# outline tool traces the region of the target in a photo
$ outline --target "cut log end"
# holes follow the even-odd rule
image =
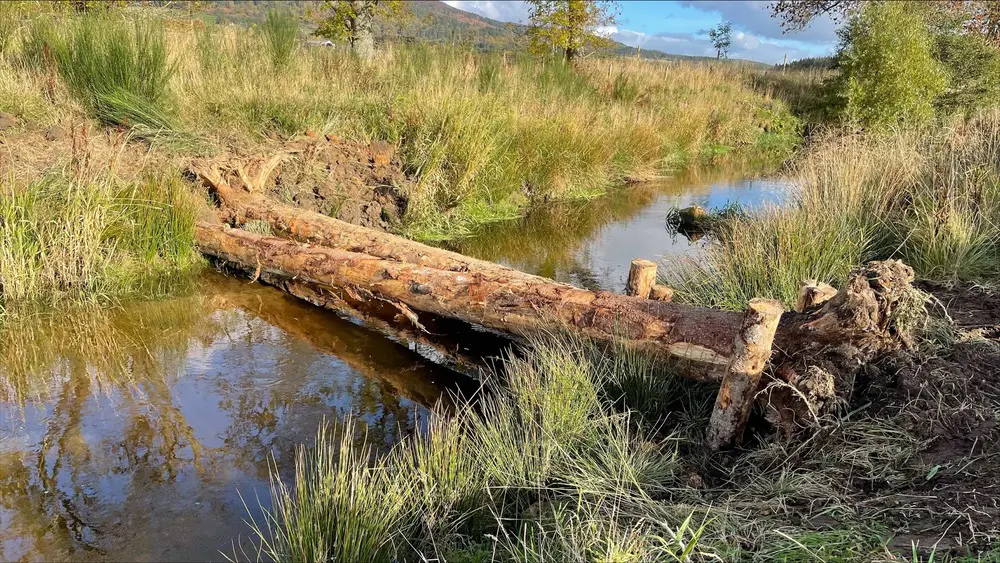
[[[816,308],[828,301],[837,294],[837,290],[828,284],[814,280],[804,280],[800,284],[796,302],[795,311],[798,313],[803,313]]]
[[[626,294],[646,299],[650,297],[650,293],[655,284],[657,267],[656,263],[648,260],[640,259],[636,259],[631,262],[626,289]]]
[[[674,295],[674,290],[670,287],[658,284],[654,284],[650,292],[649,298],[653,300],[667,302],[672,302]]]
[[[734,342],[734,352],[720,387],[706,437],[708,447],[715,451],[740,439],[752,408],[754,394],[771,353],[774,336],[784,309],[778,301],[764,299],[754,299],[749,302],[742,324]]]

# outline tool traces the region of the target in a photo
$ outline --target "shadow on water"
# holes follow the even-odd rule
[[[93,307],[9,319],[0,329],[0,560],[105,559],[119,560],[220,559],[219,550],[232,551],[232,538],[247,537],[241,493],[252,508],[267,500],[268,465],[272,455],[280,468],[290,469],[295,444],[310,443],[322,419],[343,420],[351,415],[365,425],[370,441],[387,447],[421,426],[431,405],[458,383],[458,376],[354,324],[268,288],[208,273],[190,294],[106,311]]]
[[[761,178],[760,168],[727,167],[710,169],[695,169],[673,178],[653,183],[633,185],[592,201],[557,203],[536,210],[522,220],[490,225],[474,237],[454,243],[453,249],[472,256],[505,264],[520,270],[590,289],[621,291],[624,287],[630,261],[635,258],[658,260],[664,257],[697,253],[708,241],[691,240],[667,229],[666,218],[670,209],[698,205],[710,209],[719,209],[733,203],[749,208],[783,201],[789,184],[777,180]]]

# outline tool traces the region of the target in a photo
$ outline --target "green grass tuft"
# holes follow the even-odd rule
[[[170,275],[201,262],[193,242],[194,202],[177,177],[152,177],[142,182],[123,182],[106,175],[85,179],[59,174],[53,174],[29,184],[20,184],[10,177],[0,180],[0,270],[0,299],[3,303],[33,301],[55,302],[68,298],[104,300],[135,293],[155,293]]]

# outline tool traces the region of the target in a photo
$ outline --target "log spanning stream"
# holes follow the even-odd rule
[[[248,533],[241,494],[256,518],[258,499],[266,505],[269,456],[284,470],[290,469],[294,445],[310,442],[322,419],[336,421],[354,415],[376,443],[388,446],[421,427],[433,402],[472,381],[432,362],[433,351],[399,345],[365,328],[268,286],[207,271],[168,300],[127,305],[113,312],[84,309],[52,317],[38,317],[0,329],[0,560],[168,560],[219,559]],[[455,246],[460,252],[589,289],[622,291],[630,260],[637,257],[656,259],[668,253],[697,253],[701,243],[671,236],[664,228],[664,213],[669,206],[698,203],[716,206],[736,200],[752,204],[780,199],[781,185],[706,175],[655,185],[635,187],[584,205],[561,206],[537,213],[521,222],[491,227],[480,237]]]

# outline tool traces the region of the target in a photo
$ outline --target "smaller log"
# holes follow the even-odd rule
[[[667,302],[671,302],[674,295],[674,290],[666,285],[654,284],[650,292],[649,298],[653,300]]]
[[[800,283],[795,309],[796,313],[802,313],[819,306],[823,304],[832,298],[837,294],[837,290],[828,284],[814,280],[805,280]]]
[[[765,299],[751,299],[734,343],[734,351],[719,390],[707,433],[706,441],[709,448],[715,451],[740,439],[747,422],[761,375],[771,355],[773,340],[784,308],[778,301]]]
[[[656,263],[648,260],[640,259],[636,259],[631,262],[626,289],[626,294],[644,299],[649,298],[651,290],[655,284],[657,267]]]

